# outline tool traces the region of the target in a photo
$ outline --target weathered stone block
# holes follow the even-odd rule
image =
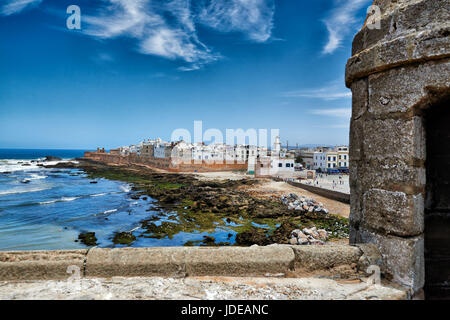
[[[358,247],[352,246],[329,246],[291,246],[295,253],[295,263],[294,265],[296,270],[304,269],[309,270],[319,270],[328,269],[342,265],[350,265],[354,263],[357,263],[362,255],[362,251]]]
[[[387,71],[369,76],[369,113],[378,116],[386,115],[390,113],[407,113],[412,107],[423,104],[425,107],[430,88],[450,87],[450,79],[448,76],[450,73],[450,60],[446,60],[439,62],[431,62],[418,66],[404,67]]]
[[[0,252],[0,280],[4,281],[13,280],[35,280],[58,279],[68,279],[71,275],[68,271],[68,267],[75,266],[80,272],[80,276],[82,276],[83,268],[87,250],[69,250],[67,251],[57,250],[55,251],[28,251],[6,252]]]
[[[381,189],[393,191],[401,191],[410,194],[416,194],[425,187],[426,181],[426,175],[425,168],[421,167],[416,167],[402,160],[394,159],[378,159],[380,160],[365,161],[361,161],[359,165],[359,178],[362,183],[363,192],[370,189]]]
[[[254,246],[249,248],[239,247],[204,248],[198,247],[194,248],[190,248],[186,256],[186,273],[191,276],[200,276],[204,275],[215,276],[263,276],[266,274],[275,274],[286,273],[293,268],[294,260],[295,256],[293,251],[289,246],[277,245],[262,247]]]
[[[450,13],[448,9],[448,3],[441,0],[427,0],[425,1],[415,1],[415,3],[405,3],[408,1],[397,1],[393,2],[397,7],[395,11],[391,4],[377,3],[382,1],[375,1],[374,4],[381,8],[380,28],[369,29],[366,25],[357,34],[354,39],[352,47],[352,56],[381,42],[387,42],[402,37],[406,37],[417,32],[418,28],[429,29],[447,24],[450,19]]]
[[[416,236],[423,233],[424,229],[424,200],[422,194],[414,195],[407,195],[402,192],[394,192],[378,189],[371,189],[364,193],[363,202],[364,220],[363,225],[372,229],[382,230],[385,234],[392,234],[402,236]]]
[[[437,25],[448,23],[450,20],[450,13],[448,1],[436,0],[423,0],[421,1],[409,1],[406,6],[402,7],[395,11],[396,17],[395,21],[396,23],[397,33],[403,34],[409,32],[415,32],[419,29],[425,30],[433,27]]]
[[[365,122],[364,133],[364,139],[363,144],[366,159],[373,160],[377,160],[387,158],[396,158],[406,161],[410,161],[414,159],[418,159],[425,160],[425,149],[426,145],[425,140],[425,132],[422,119],[416,116],[410,120],[398,119],[374,120]]]
[[[376,245],[372,244],[371,244],[358,243],[354,245],[359,248],[362,252],[363,253],[359,260],[358,261],[358,268],[360,271],[367,272],[367,269],[371,266],[375,265],[381,267],[383,262],[382,257],[379,250]]]
[[[357,161],[362,159],[363,152],[364,132],[364,121],[361,119],[352,119],[350,126],[350,136],[349,157],[350,161]]]
[[[425,270],[424,263],[424,243],[423,236],[408,238],[402,238],[391,236],[380,235],[369,231],[361,229],[359,233],[360,240],[365,243],[374,243],[378,248],[383,258],[382,271],[387,277],[398,283],[411,288],[416,291],[422,288],[424,284],[424,274]]]
[[[185,270],[185,256],[186,248],[181,247],[179,248],[118,248],[114,249],[98,248],[94,248],[90,250],[87,256],[86,269],[86,276],[92,277],[137,276],[171,276],[184,275]]]
[[[350,161],[350,177],[349,181],[350,187],[350,216],[349,218],[351,226],[356,226],[363,220],[362,201],[362,196],[363,192],[362,187],[362,182],[359,177],[359,167],[357,161]]]
[[[414,44],[412,54],[412,59],[420,59],[424,57],[432,57],[434,58],[444,56],[450,54],[450,24],[448,23],[444,26],[440,26],[428,32],[422,32],[416,35],[416,36],[413,40]]]
[[[357,119],[363,115],[367,111],[368,103],[368,80],[369,79],[365,78],[354,82],[351,87],[352,93],[352,119]]]

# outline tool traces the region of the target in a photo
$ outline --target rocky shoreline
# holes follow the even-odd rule
[[[256,197],[245,192],[245,187],[258,185],[259,181],[254,179],[219,181],[202,181],[191,175],[155,172],[147,168],[111,166],[89,160],[77,159],[77,163],[69,162],[45,167],[52,168],[66,168],[83,170],[94,183],[96,179],[103,178],[128,182],[133,186],[131,197],[137,199],[150,200],[149,211],[158,211],[157,215],[141,222],[144,232],[139,236],[158,239],[170,238],[181,232],[204,232],[211,233],[217,228],[227,228],[236,232],[235,243],[228,241],[217,242],[212,236],[204,236],[202,240],[188,241],[184,245],[219,246],[236,245],[240,246],[267,245],[275,243],[288,244],[293,242],[292,231],[313,228],[327,232],[326,239],[338,239],[348,237],[348,220],[331,214],[312,199],[293,199],[292,195],[280,198],[275,197],[268,199]],[[131,245],[137,239],[133,234],[116,233],[112,242],[123,245]],[[80,236],[80,241],[89,246],[95,243],[95,234],[88,237]],[[307,209],[298,210],[291,204],[290,200],[296,201],[305,200],[295,205],[311,204]],[[298,244],[319,244],[313,241],[304,242],[297,241]],[[323,243],[325,240],[317,239]],[[166,220],[170,215],[170,221]],[[230,232],[228,239],[232,237]]]

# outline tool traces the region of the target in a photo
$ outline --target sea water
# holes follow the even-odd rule
[[[171,238],[155,239],[141,236],[145,230],[141,229],[141,222],[161,213],[153,210],[153,199],[132,200],[132,185],[122,182],[96,178],[94,184],[83,171],[76,169],[48,169],[38,166],[36,161],[48,155],[59,157],[66,161],[83,155],[83,151],[73,150],[26,150],[0,149],[0,250],[46,250],[87,248],[77,239],[80,232],[95,232],[99,247],[122,247],[122,245],[115,245],[112,240],[116,232],[131,232],[138,238],[130,245],[134,247],[167,246],[180,246],[190,240],[201,240],[206,233],[178,233]],[[209,234],[224,242],[229,231],[218,229],[218,233]],[[55,164],[59,162],[55,161],[45,164]]]

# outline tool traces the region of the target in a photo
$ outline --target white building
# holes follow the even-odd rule
[[[261,156],[257,159],[255,167],[255,172],[257,176],[287,176],[292,177],[295,173],[295,157],[288,158],[284,157],[285,153],[281,148],[280,138],[276,137],[273,149],[271,151],[271,156]],[[250,167],[250,161],[249,164]]]
[[[314,152],[314,170],[320,170],[324,172],[328,171],[343,170],[348,170],[349,164],[349,158],[348,147],[344,146],[334,148],[333,150],[322,149],[318,151]]]
[[[161,159],[165,158],[165,153],[166,143],[162,142],[162,141],[159,137],[156,141],[156,142],[154,145],[154,153],[153,153],[155,158],[159,158]]]

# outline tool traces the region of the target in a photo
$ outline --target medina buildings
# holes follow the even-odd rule
[[[337,172],[347,172],[349,168],[349,151],[347,146],[341,146],[334,148],[319,148],[319,150],[314,153],[314,163],[313,167],[315,170],[319,170],[323,172],[328,172],[332,173]]]

